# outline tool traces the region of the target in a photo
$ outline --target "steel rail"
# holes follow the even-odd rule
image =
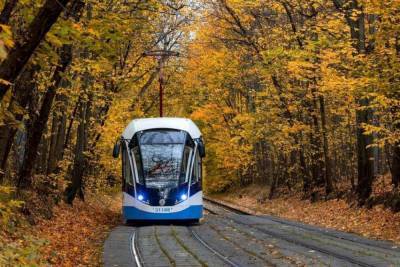
[[[233,267],[242,267],[230,260],[229,259],[229,258],[223,255],[209,245],[208,246],[207,242],[202,239],[192,228],[193,227],[188,227],[190,231],[193,238],[200,242],[200,243],[214,254],[222,260],[229,265]]]
[[[359,266],[366,267],[375,267],[375,265],[360,261],[348,256],[327,250],[314,245],[309,244],[303,241],[294,239],[281,234],[276,233],[253,225],[249,225],[242,222],[234,218],[228,218],[231,220],[239,224],[247,226],[257,230],[266,234],[291,243],[313,250],[348,262]],[[215,201],[211,201],[207,198],[203,198],[203,199],[215,205],[223,208],[228,211],[241,215],[251,215],[248,213],[240,210]],[[204,207],[206,210],[211,211],[208,207]],[[215,211],[212,212],[215,213]]]
[[[137,267],[142,267],[144,266],[143,261],[140,255],[140,253],[137,246],[137,230],[135,230],[132,234],[130,243],[131,247],[131,253]]]
[[[340,239],[355,243],[356,244],[361,244],[367,246],[374,247],[378,249],[388,250],[395,253],[400,253],[399,248],[394,244],[390,245],[383,242],[385,241],[367,240],[362,240],[357,237],[352,237],[340,236],[339,233],[333,233],[331,229],[314,229],[306,225],[300,223],[288,221],[283,220],[270,215],[264,215],[266,216],[259,217],[267,219],[277,223],[284,224],[290,226],[296,227],[308,231],[313,232]],[[259,216],[230,206],[210,198],[203,196],[203,199],[211,203],[221,207],[227,211],[231,211],[235,213],[243,215]],[[216,213],[206,208],[204,208],[214,214]],[[347,235],[351,234],[345,233],[343,234]]]
[[[214,200],[210,198],[203,196],[203,200],[204,200],[221,207],[227,211],[229,211],[233,212],[237,214],[244,215],[253,215],[253,216],[255,215],[248,212],[232,207],[219,202],[219,201]],[[212,211],[206,207],[203,207],[207,210],[213,213],[215,213],[216,212]]]

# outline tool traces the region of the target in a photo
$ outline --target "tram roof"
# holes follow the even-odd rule
[[[125,129],[122,135],[123,138],[127,139],[131,139],[136,132],[152,129],[169,129],[182,130],[188,132],[192,138],[201,138],[201,133],[199,129],[193,121],[189,119],[183,118],[146,118],[144,119],[136,119],[131,121]]]

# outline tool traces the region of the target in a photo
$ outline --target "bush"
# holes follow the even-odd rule
[[[45,242],[34,237],[26,233],[31,228],[27,227],[15,227],[26,224],[24,217],[18,211],[22,206],[24,202],[13,199],[14,189],[10,187],[0,186],[0,266],[41,266],[46,264],[40,260],[39,249]]]
[[[14,190],[10,187],[0,186],[0,221],[1,219],[0,229],[5,230],[12,226],[18,219],[17,213],[17,209],[21,207],[23,203],[24,202],[16,200],[12,197]]]

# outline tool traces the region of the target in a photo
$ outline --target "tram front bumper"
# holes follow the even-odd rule
[[[141,210],[135,207],[129,206],[123,206],[123,216],[125,220],[190,220],[199,219],[203,217],[203,205],[193,205],[195,206],[190,206],[186,209],[175,212],[169,212],[169,207],[151,207],[153,211],[147,211]]]

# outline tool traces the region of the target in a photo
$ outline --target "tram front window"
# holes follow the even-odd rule
[[[147,188],[156,188],[160,189],[167,188],[176,188],[184,179],[185,174],[182,173],[181,168],[184,159],[186,162],[188,159],[184,157],[184,150],[186,137],[186,133],[179,131],[158,130],[156,131],[146,131],[141,134],[139,142],[142,160],[143,170],[143,175],[145,179],[145,184]]]

